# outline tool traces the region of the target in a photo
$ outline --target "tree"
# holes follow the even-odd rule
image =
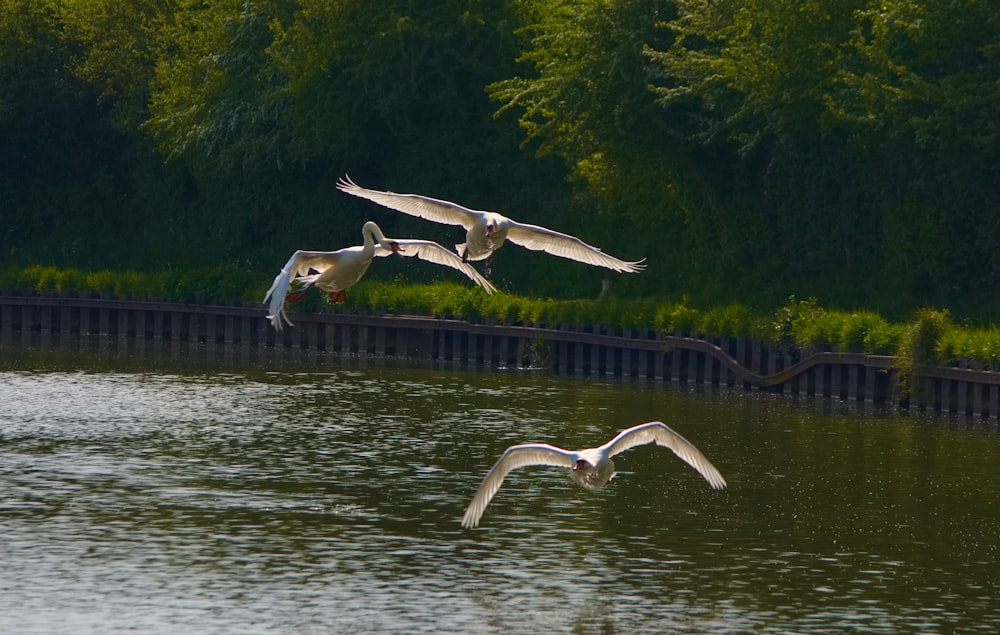
[[[72,44],[75,51],[72,57],[71,66],[74,75],[100,91],[100,99],[112,113],[119,126],[129,131],[135,131],[146,118],[148,97],[154,70],[156,42],[156,23],[171,10],[173,3],[169,0],[134,0],[126,3],[113,0],[65,0],[57,5],[63,38]]]
[[[8,259],[32,259],[43,256],[58,262],[81,256],[89,239],[107,232],[110,219],[95,213],[102,193],[113,186],[113,176],[103,169],[104,157],[120,147],[120,138],[103,127],[93,89],[73,75],[71,61],[78,48],[63,35],[57,4],[25,0],[10,0],[0,12],[0,139],[4,139],[0,161],[0,212],[3,216],[0,232]]]
[[[268,63],[267,49],[274,39],[271,26],[278,4],[264,0],[236,0],[211,4],[193,0],[180,0],[172,12],[161,14],[157,38],[160,43],[156,56],[149,120],[145,125],[160,150],[170,159],[183,158],[199,172],[225,174],[242,170],[254,172],[261,163],[281,164],[284,159],[281,130],[277,126],[277,103],[270,97],[278,78]]]

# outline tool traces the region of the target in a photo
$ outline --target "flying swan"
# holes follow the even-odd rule
[[[668,448],[705,478],[714,489],[726,488],[726,482],[720,473],[697,448],[659,420],[637,425],[623,430],[608,442],[596,448],[573,451],[542,443],[515,445],[507,449],[487,474],[466,510],[461,522],[463,527],[472,528],[477,526],[488,504],[500,487],[509,472],[519,467],[539,465],[569,468],[572,479],[585,488],[592,489],[604,487],[615,474],[612,457],[636,446],[652,443]]]
[[[455,203],[415,194],[399,194],[387,191],[379,191],[362,188],[346,176],[338,181],[338,189],[349,194],[367,199],[394,210],[435,222],[462,226],[467,230],[466,242],[455,246],[463,261],[487,260],[487,272],[491,263],[494,252],[507,240],[531,250],[542,251],[557,256],[592,265],[604,267],[620,272],[638,272],[644,268],[643,260],[629,262],[613,257],[573,236],[536,225],[520,223],[495,212],[472,210]]]
[[[405,257],[415,256],[423,260],[459,270],[479,285],[488,293],[494,292],[496,288],[473,267],[439,244],[429,240],[387,238],[375,222],[367,221],[362,228],[364,245],[344,248],[336,251],[309,251],[299,250],[293,253],[273,282],[263,300],[270,310],[267,316],[275,330],[282,331],[284,324],[293,325],[285,311],[286,296],[293,298],[288,292],[293,279],[302,283],[302,290],[314,285],[327,292],[332,302],[343,302],[346,298],[345,290],[359,281],[364,276],[375,256],[384,257],[395,253]]]

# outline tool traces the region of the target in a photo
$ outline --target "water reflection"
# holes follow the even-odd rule
[[[996,542],[998,478],[994,460],[1000,446],[992,427],[882,413],[839,412],[837,405],[808,408],[761,394],[700,394],[661,387],[556,379],[540,373],[468,373],[445,368],[395,367],[391,361],[264,355],[247,366],[217,361],[210,350],[193,354],[195,361],[86,345],[66,351],[22,346],[0,348],[0,507],[6,534],[0,545],[0,631],[13,632],[423,632],[729,633],[734,632],[991,632],[1000,615],[993,599],[1000,574]],[[635,448],[615,460],[621,473],[606,490],[582,491],[557,470],[514,472],[493,501],[480,529],[464,532],[457,522],[486,469],[510,444],[536,440],[584,446],[627,425],[662,418],[706,452],[731,484],[727,491],[710,491],[698,475],[658,447]]]

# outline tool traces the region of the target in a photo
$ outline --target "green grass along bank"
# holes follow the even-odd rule
[[[1000,371],[1000,326],[963,324],[944,309],[918,308],[908,322],[890,321],[872,310],[841,310],[824,307],[817,300],[789,298],[784,305],[769,310],[753,309],[741,304],[699,308],[687,299],[641,298],[558,299],[525,297],[506,293],[487,295],[474,286],[445,282],[426,284],[395,282],[368,279],[351,288],[346,303],[334,307],[315,289],[293,310],[299,312],[345,311],[451,317],[477,322],[555,327],[567,325],[646,330],[667,334],[752,338],[784,350],[801,352],[828,351],[892,356],[903,381],[926,367],[957,365],[988,371]],[[0,269],[0,293],[27,295],[58,295],[206,304],[258,306],[271,280],[267,275],[230,266],[182,271],[143,272],[127,271],[92,271],[36,265],[25,267]]]

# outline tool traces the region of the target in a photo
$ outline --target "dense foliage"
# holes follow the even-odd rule
[[[613,297],[692,298],[721,305],[776,306],[792,293],[846,308],[862,306],[899,318],[928,303],[967,315],[988,316],[1000,288],[1000,6],[980,0],[572,0],[130,0],[1,0],[0,19],[0,246],[5,262],[146,271],[226,266],[269,278],[294,248],[332,249],[358,242],[361,222],[373,217],[390,233],[456,243],[456,232],[347,198],[334,190],[335,179],[347,172],[365,187],[425,193],[574,233],[622,258],[649,257],[647,272],[623,277],[507,246],[497,258],[497,284],[512,292],[567,298],[596,295],[603,278],[614,277]],[[426,269],[392,265],[371,274],[420,280]]]

